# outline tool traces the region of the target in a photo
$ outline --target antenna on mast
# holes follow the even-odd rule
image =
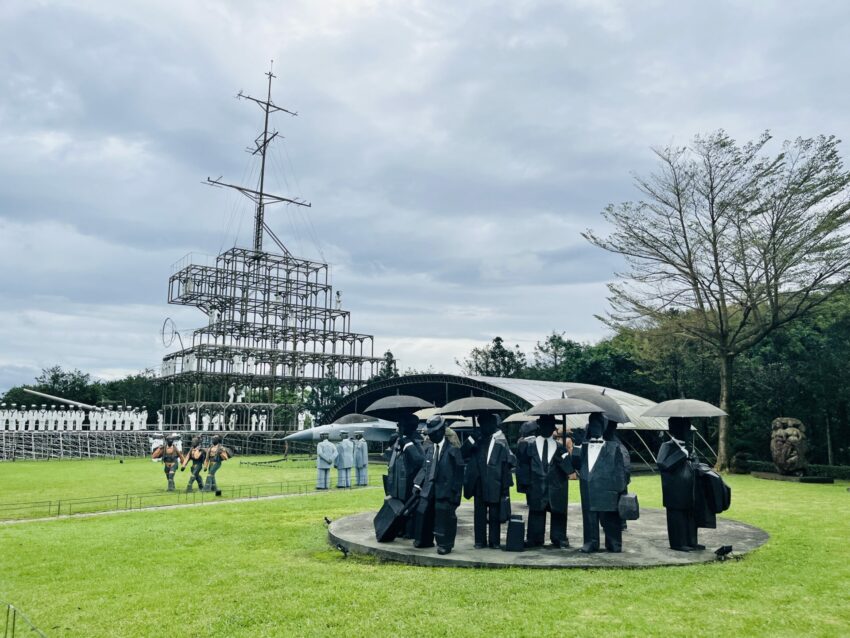
[[[269,71],[265,74],[268,78],[268,88],[266,100],[262,100],[245,94],[240,90],[236,98],[249,100],[259,105],[264,114],[264,131],[254,139],[254,148],[246,149],[253,154],[260,156],[260,173],[258,190],[223,182],[221,178],[215,179],[207,178],[206,183],[210,185],[230,188],[236,190],[255,202],[255,216],[253,249],[258,252],[262,252],[264,232],[268,232],[272,239],[286,255],[291,256],[289,251],[267,225],[264,219],[265,207],[270,204],[281,203],[294,204],[300,206],[311,207],[310,203],[297,198],[289,198],[264,192],[266,153],[269,145],[278,135],[278,131],[269,132],[269,115],[278,112],[283,112],[292,116],[297,116],[297,112],[290,111],[273,103],[271,96],[271,83],[276,77],[273,73],[273,60],[271,60]]]

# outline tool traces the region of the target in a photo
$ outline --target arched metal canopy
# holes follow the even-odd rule
[[[614,389],[587,384],[493,377],[438,374],[422,374],[397,377],[370,384],[343,398],[335,407],[329,420],[335,420],[346,414],[361,411],[376,400],[399,392],[419,397],[438,406],[444,405],[454,400],[472,395],[493,398],[521,412],[544,400],[561,398],[571,390],[582,388],[600,392],[605,389],[605,394],[617,401],[629,417],[631,422],[618,427],[622,430],[667,430],[667,419],[641,416],[645,411],[656,404],[651,400]],[[587,415],[567,416],[568,427],[582,427],[587,421]]]

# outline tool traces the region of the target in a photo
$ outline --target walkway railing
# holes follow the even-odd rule
[[[32,622],[18,609],[13,604],[0,601],[0,603],[5,609],[5,624],[3,638],[30,637],[34,636],[46,638],[44,633],[34,626]]]
[[[79,514],[132,510],[148,508],[242,499],[256,499],[270,496],[307,494],[315,492],[315,480],[306,479],[255,484],[223,486],[218,497],[214,492],[197,491],[189,492],[182,491],[168,492],[161,491],[136,494],[118,494],[102,496],[10,503],[0,503],[0,521],[39,519]],[[369,486],[377,486],[382,483],[379,473],[371,472]]]

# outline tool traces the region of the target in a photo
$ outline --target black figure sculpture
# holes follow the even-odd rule
[[[513,457],[504,438],[493,436],[498,428],[499,421],[496,415],[488,413],[478,415],[478,428],[465,440],[461,449],[463,457],[467,462],[464,479],[464,495],[467,499],[474,498],[474,545],[477,550],[488,546],[495,549],[500,548],[501,512],[501,501],[509,497],[509,489],[513,483],[511,468]]]
[[[426,433],[431,443],[426,450],[424,463],[414,481],[414,489],[419,490],[420,498],[417,508],[417,516],[414,546],[420,548],[433,547],[435,538],[439,554],[444,555],[450,553],[454,546],[457,528],[456,510],[460,503],[464,476],[464,462],[460,449],[452,445],[446,438],[446,420],[440,416],[435,416],[427,421]]]
[[[669,433],[672,439],[662,444],[657,457],[657,466],[661,475],[663,503],[666,510],[668,537],[671,549],[678,551],[690,551],[706,549],[697,542],[697,509],[703,500],[697,489],[695,470],[696,458],[690,450],[691,426],[689,418],[671,417],[668,421]]]
[[[416,430],[419,422],[417,417],[411,413],[402,416],[398,423],[399,435],[393,444],[388,464],[388,472],[385,484],[385,492],[388,497],[407,502],[412,495],[414,486],[414,479],[424,463],[424,453],[419,439],[416,435]],[[415,516],[409,516],[403,537],[408,538],[413,538],[415,527]]]
[[[626,485],[630,484],[630,478],[631,464],[630,455],[626,446],[622,442],[617,434],[616,430],[618,425],[615,421],[608,420],[602,437],[606,441],[612,441],[618,444],[623,460],[626,481]],[[627,528],[627,521],[621,518],[621,528],[624,532]]]
[[[583,444],[574,448],[573,455],[573,462],[579,469],[580,486],[582,505],[583,545],[580,551],[587,553],[598,551],[600,547],[599,534],[600,523],[605,533],[605,548],[611,552],[622,552],[622,531],[618,508],[620,496],[626,491],[626,472],[622,453],[618,442],[604,440],[603,436],[606,426],[606,420],[601,413],[594,413],[590,415]]]
[[[569,452],[552,437],[556,426],[554,416],[546,415],[538,418],[538,435],[518,448],[517,474],[527,478],[526,499],[529,510],[526,547],[543,546],[547,511],[550,513],[550,541],[555,548],[569,548],[567,533],[567,513],[569,476],[574,472]]]
[[[520,461],[525,457],[525,453],[528,446],[532,444],[535,440],[538,429],[537,420],[524,422],[520,427],[519,432],[519,436],[516,449],[516,454],[518,461],[516,469],[516,475],[517,491],[522,494],[526,494],[530,483],[529,469],[528,464]]]

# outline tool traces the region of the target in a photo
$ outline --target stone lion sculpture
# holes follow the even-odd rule
[[[780,417],[773,420],[771,426],[772,430],[770,447],[773,461],[780,474],[801,476],[805,474],[808,463],[806,456],[807,450],[806,427],[799,419],[784,417]]]

